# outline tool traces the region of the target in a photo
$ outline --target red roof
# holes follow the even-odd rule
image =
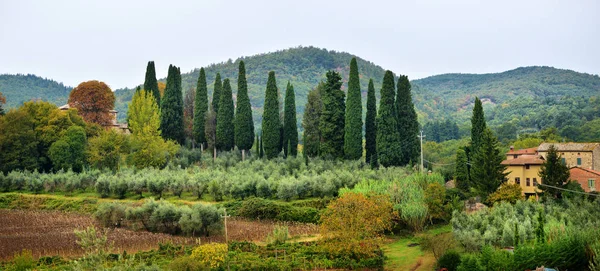
[[[540,165],[544,163],[544,161],[542,157],[538,155],[521,155],[518,157],[513,159],[505,160],[501,163],[504,165]]]
[[[522,149],[516,150],[511,150],[506,153],[506,155],[519,155],[536,154],[537,152],[537,147],[533,147],[533,148]]]
[[[570,168],[570,174],[571,178],[575,179],[580,178],[596,177],[600,177],[600,171],[578,167],[574,167]]]

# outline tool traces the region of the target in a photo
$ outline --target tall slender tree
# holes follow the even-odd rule
[[[216,142],[217,149],[223,151],[231,151],[234,147],[234,108],[232,94],[232,90],[230,85],[230,81],[227,77],[223,82],[223,87],[220,100],[219,106],[219,110],[217,113],[217,119]]]
[[[504,159],[504,155],[500,153],[498,140],[497,139],[489,128],[485,128],[482,135],[479,149],[475,151],[473,158],[473,165],[471,169],[471,176],[473,184],[480,195],[485,199],[490,194],[496,191],[500,185],[506,181],[506,166],[501,163]]]
[[[303,138],[303,152],[306,157],[315,157],[319,155],[319,145],[321,138],[319,127],[320,116],[322,111],[321,91],[324,87],[324,83],[322,81],[317,87],[311,90],[308,94],[307,100],[302,121],[302,125],[304,129]]]
[[[215,79],[213,93],[212,104],[214,111],[218,114],[220,99],[223,86],[222,83],[220,73],[217,73]]]
[[[344,158],[344,140],[345,118],[345,94],[341,89],[342,83],[340,74],[334,71],[328,71],[326,75],[327,79],[325,83],[324,88],[321,94],[323,105],[323,110],[320,117],[319,128],[321,132],[320,155],[326,158]]]
[[[154,97],[158,105],[160,105],[161,100],[160,102],[161,97],[156,76],[155,66],[154,61],[149,61],[147,65],[147,67],[144,84],[143,86],[144,90],[145,90],[151,93]]]
[[[454,178],[455,182],[455,186],[464,192],[469,192],[470,185],[469,182],[469,175],[467,155],[464,148],[460,148],[457,150],[456,157],[455,174]]]
[[[298,139],[297,120],[296,116],[295,95],[293,84],[292,86],[289,81],[286,88],[284,114],[284,152],[286,156],[290,155],[296,157],[297,153]]]
[[[346,159],[356,160],[361,158],[363,150],[362,143],[362,132],[363,128],[362,115],[362,106],[360,85],[359,76],[356,58],[352,58],[350,65],[348,88],[348,95],[346,103],[344,139],[344,153]]]
[[[401,143],[398,130],[395,101],[395,95],[394,76],[392,72],[388,70],[384,75],[379,108],[379,112],[377,118],[377,133],[376,142],[378,162],[385,167],[401,165]]]
[[[200,143],[202,150],[206,142],[205,131],[205,116],[208,110],[208,97],[206,77],[204,68],[201,68],[200,70],[196,88],[193,129],[194,140],[198,145]]]
[[[252,148],[254,140],[254,125],[250,100],[248,94],[247,83],[246,78],[245,65],[243,61],[240,61],[239,65],[238,82],[237,104],[235,118],[235,144],[242,152],[243,161],[245,158],[245,151]]]
[[[268,78],[266,89],[262,125],[262,130],[263,134],[261,138],[263,145],[264,152],[267,158],[271,159],[275,157],[279,154],[281,149],[280,144],[280,128],[281,126],[279,112],[279,103],[278,94],[275,76],[275,72],[270,70]]]
[[[181,80],[180,69],[170,64],[167,79],[167,83],[164,95],[161,104],[160,128],[163,138],[177,141],[179,144],[183,144],[185,136],[184,133],[183,104],[183,100],[181,86]]]
[[[486,123],[483,109],[481,100],[477,97],[476,97],[473,111],[473,115],[471,119],[471,125],[472,123],[471,132],[471,138],[472,150],[476,153],[481,145],[483,134],[486,128]]]
[[[206,114],[205,119],[205,136],[207,143],[207,149],[213,152],[213,162],[216,157],[216,114],[213,109],[211,104],[209,109]]]
[[[418,137],[419,131],[419,126],[418,119],[412,99],[411,90],[411,86],[407,76],[401,75],[398,80],[396,102],[399,134],[402,145],[401,165],[406,165],[410,163],[415,163],[419,160],[420,152],[420,146]]]
[[[365,125],[365,137],[366,157],[365,159],[366,163],[370,163],[372,156],[376,155],[376,138],[377,134],[376,119],[377,115],[376,100],[374,85],[371,78],[368,85],[366,114]]]
[[[562,198],[561,190],[558,190],[563,187],[569,182],[570,174],[568,166],[562,162],[561,158],[556,149],[554,145],[551,145],[548,151],[545,162],[543,164],[539,173],[539,175],[544,184],[550,186],[540,186],[540,189],[544,192],[544,196],[551,198]],[[558,187],[559,189],[553,188]]]

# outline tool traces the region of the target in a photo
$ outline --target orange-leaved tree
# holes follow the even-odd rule
[[[330,203],[327,208],[321,216],[321,232],[326,241],[326,246],[332,253],[351,253],[355,255],[361,255],[372,256],[378,248],[381,234],[386,230],[391,229],[393,215],[394,217],[393,207],[389,196],[383,195],[362,195],[364,194],[350,192],[345,194],[336,200]]]
[[[103,82],[93,80],[91,81],[83,82],[71,91],[68,103],[70,107],[78,110],[79,115],[81,115],[86,122],[96,123],[102,125],[109,125],[112,120],[110,113],[110,110],[114,109],[115,98],[114,94],[110,88]]]

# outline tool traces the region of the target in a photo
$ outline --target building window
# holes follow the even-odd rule
[[[513,158],[518,158],[518,155],[513,155]]]
[[[534,186],[538,186],[537,178],[533,178],[533,184]]]
[[[592,191],[595,190],[595,180],[593,179],[589,179],[588,181],[588,185],[591,191],[592,189]]]
[[[525,165],[526,170],[527,169],[530,169],[530,165]]]
[[[520,184],[520,177],[516,177],[515,180],[515,184],[521,185]]]
[[[582,162],[582,158],[578,157],[577,160],[577,165],[580,166],[581,166]]]
[[[561,162],[564,164],[566,164],[566,159],[565,158],[561,158]]]
[[[531,186],[530,179],[531,178],[526,178],[526,186]]]

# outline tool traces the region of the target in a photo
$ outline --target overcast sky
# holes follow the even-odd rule
[[[399,74],[406,74],[413,79],[444,73],[479,73],[500,72],[521,66],[546,65],[594,74],[600,74],[600,1],[588,0],[557,1],[547,0],[533,1],[513,0],[491,1],[311,1],[307,0],[237,1],[128,1],[124,0],[80,1],[54,1],[0,0],[0,73],[32,73],[74,86],[81,82],[94,79],[104,81],[114,89],[143,83],[146,63],[149,59],[156,61],[158,77],[165,77],[169,63],[179,66],[183,72],[221,61],[302,45],[352,53]]]

